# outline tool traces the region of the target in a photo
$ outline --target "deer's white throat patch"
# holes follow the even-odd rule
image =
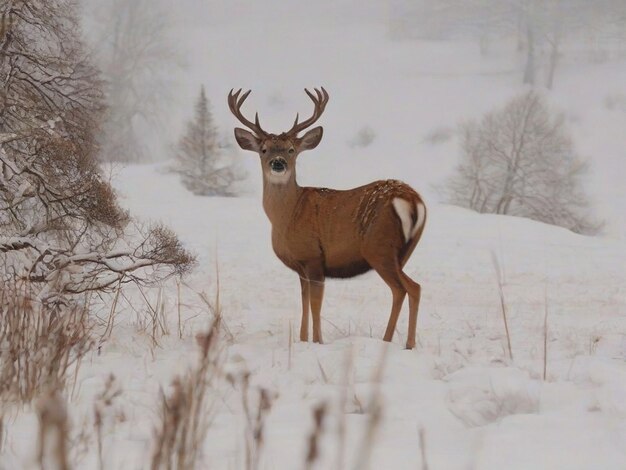
[[[287,170],[282,172],[276,172],[270,169],[270,171],[265,173],[265,177],[268,183],[275,184],[283,185],[288,183],[291,177],[291,171]]]

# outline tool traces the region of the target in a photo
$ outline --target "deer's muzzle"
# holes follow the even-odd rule
[[[285,159],[281,157],[277,157],[272,159],[269,163],[270,168],[272,172],[276,174],[280,174],[284,173],[287,169],[287,163]]]

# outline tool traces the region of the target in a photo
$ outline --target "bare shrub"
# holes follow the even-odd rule
[[[566,131],[563,116],[550,110],[545,101],[537,92],[529,91],[513,99],[503,108],[487,114],[479,123],[471,122],[462,126],[462,160],[454,176],[445,183],[443,191],[448,202],[484,213],[506,214],[519,216],[563,227],[582,234],[596,234],[601,230],[601,224],[593,220],[590,214],[590,203],[582,185],[587,172],[587,164],[575,155],[572,142]]]
[[[76,12],[76,3],[70,0],[38,0],[30,2],[21,0],[0,6],[3,28],[0,38],[0,74],[4,80],[0,111],[0,262],[4,282],[22,279],[41,286],[41,295],[50,301],[64,303],[74,294],[111,289],[120,282],[145,282],[184,272],[193,265],[193,257],[184,250],[173,233],[161,226],[146,228],[132,226],[130,217],[118,204],[114,191],[102,175],[96,159],[99,150],[97,138],[104,111],[102,84],[96,69],[89,61],[80,38]]]
[[[196,367],[177,377],[172,382],[172,392],[168,395],[161,391],[161,401],[159,422],[155,430],[154,441],[154,450],[151,461],[151,470],[167,469],[188,470],[196,468],[201,457],[202,447],[209,426],[210,406],[207,394],[218,372],[219,362],[218,337],[220,320],[217,316],[208,332],[197,336],[200,353],[199,361]]]
[[[9,286],[5,285],[0,288],[0,396],[4,402],[26,403],[47,390],[63,390],[67,384],[72,372],[78,368],[82,359],[94,343],[91,336],[92,323],[85,306],[76,304],[51,307],[40,302],[37,297],[37,292],[30,284],[24,284]]]

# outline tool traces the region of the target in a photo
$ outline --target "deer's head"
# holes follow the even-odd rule
[[[243,116],[240,109],[250,92],[249,90],[241,95],[241,89],[236,92],[230,91],[228,98],[228,103],[231,111],[239,121],[249,129],[235,128],[235,138],[242,149],[257,152],[260,156],[263,172],[268,181],[277,184],[284,184],[289,181],[293,173],[298,155],[303,151],[315,148],[321,140],[323,133],[323,128],[319,126],[309,130],[300,137],[298,135],[317,121],[323,112],[330,96],[322,86],[321,90],[315,89],[315,95],[308,90],[304,89],[315,105],[313,116],[299,124],[298,115],[291,129],[278,135],[269,133],[263,130],[259,122],[258,113],[256,114],[254,123]]]

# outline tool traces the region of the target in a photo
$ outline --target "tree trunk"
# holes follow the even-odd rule
[[[535,37],[532,25],[528,19],[527,30],[527,52],[526,63],[524,72],[523,83],[533,85],[535,84],[535,77],[536,73],[535,66]]]

